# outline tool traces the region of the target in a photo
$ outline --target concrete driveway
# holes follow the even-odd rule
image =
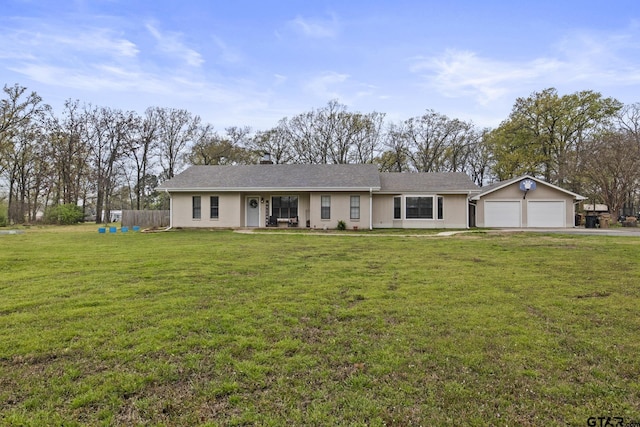
[[[594,235],[617,236],[621,236],[640,237],[640,227],[612,228],[590,228],[579,227],[575,228],[535,228],[501,229],[501,231],[537,232],[546,233],[569,234]]]

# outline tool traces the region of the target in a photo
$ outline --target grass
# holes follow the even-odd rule
[[[149,234],[136,233],[98,234],[95,226],[61,228],[31,228],[19,235],[0,235],[0,425],[342,425],[586,425],[589,417],[620,416],[627,422],[640,420],[639,352],[640,240],[627,237],[476,233],[449,237],[389,235],[356,237],[305,233],[247,235],[224,231],[177,231]]]

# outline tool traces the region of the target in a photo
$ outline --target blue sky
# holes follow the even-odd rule
[[[398,121],[420,115],[427,109],[492,128],[508,117],[515,99],[552,86],[562,94],[591,89],[629,104],[640,101],[640,4],[637,0],[439,1],[398,0],[388,1],[338,0],[227,1],[211,0],[1,0],[0,84],[19,84],[37,92],[60,113],[64,100],[71,98],[98,105],[142,112],[149,106],[185,108],[220,130],[232,125],[251,126],[257,131],[274,127],[279,119],[325,106],[331,99],[337,99],[352,111],[387,113],[387,121]]]

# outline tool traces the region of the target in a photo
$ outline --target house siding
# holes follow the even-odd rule
[[[420,194],[424,196],[438,196],[443,197],[443,219],[405,219],[405,197],[417,196],[418,194],[399,194],[395,195],[374,195],[373,200],[374,207],[373,218],[373,228],[467,228],[467,215],[468,203],[466,194],[452,195],[430,194]],[[402,198],[402,219],[393,219],[394,198],[399,196]],[[435,212],[436,206],[433,207]]]
[[[197,228],[230,228],[245,227],[249,224],[260,227],[275,225],[268,220],[273,214],[273,196],[298,196],[298,226],[318,229],[337,228],[339,221],[344,221],[348,229],[391,228],[468,228],[468,195],[476,193],[478,187],[463,173],[380,173],[375,165],[239,165],[235,166],[193,166],[159,186],[170,194],[172,227]],[[410,196],[433,196],[434,219],[406,219],[406,199]],[[201,197],[201,219],[192,219],[192,196]],[[210,219],[210,196],[217,196],[219,200],[219,216],[215,219]],[[394,219],[394,195],[402,197],[402,218]],[[330,218],[322,218],[322,196],[330,196]],[[359,196],[359,218],[351,218],[353,196]],[[443,197],[443,219],[437,219],[437,197]],[[256,197],[260,202],[260,209],[248,208],[249,197]],[[288,227],[288,220],[276,222],[278,227]],[[296,215],[285,210],[278,215]],[[425,216],[422,210],[419,216]]]
[[[235,193],[231,194],[219,193],[197,193],[175,193],[171,195],[172,201],[171,223],[173,227],[196,228],[200,227],[205,228],[223,228],[238,227],[242,226],[240,221],[244,218],[244,208],[239,194]],[[192,205],[191,201],[193,196],[201,196],[201,219],[192,219]],[[218,219],[210,219],[210,196],[219,196],[219,215]],[[241,212],[240,216],[237,212]]]
[[[362,229],[369,228],[370,208],[369,198],[370,194],[367,192],[318,192],[310,194],[310,227],[316,229],[329,228],[333,229],[337,227],[339,221],[344,221],[348,229],[352,229],[355,227]],[[360,196],[360,218],[356,220],[350,219],[351,196]],[[321,199],[323,195],[327,195],[331,197],[330,212],[330,219],[321,219]]]

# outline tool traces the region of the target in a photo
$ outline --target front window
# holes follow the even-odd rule
[[[321,197],[321,219],[325,220],[330,219],[331,199],[329,195],[324,195],[322,196]]]
[[[298,196],[276,196],[272,198],[272,216],[279,218],[294,218],[298,216]]]
[[[406,219],[433,219],[433,197],[406,197]]]
[[[359,220],[360,218],[360,195],[350,196],[350,219],[353,220]]]
[[[394,219],[401,219],[401,197],[397,196],[395,196],[393,201],[394,203]]]
[[[201,217],[201,197],[199,196],[193,196],[192,199],[192,218],[195,219],[200,219]]]
[[[218,219],[219,217],[219,197],[217,196],[211,196],[210,199],[210,219]]]

